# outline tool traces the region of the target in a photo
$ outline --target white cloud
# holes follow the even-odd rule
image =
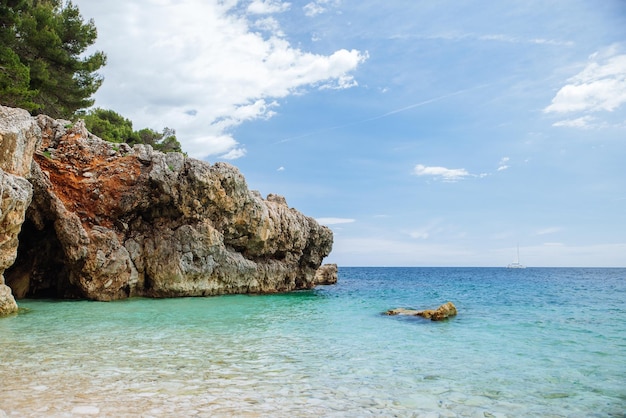
[[[346,76],[341,76],[327,83],[322,84],[319,89],[328,89],[339,90],[354,87],[358,85],[357,81],[350,75],[344,75]]]
[[[454,182],[462,179],[471,175],[464,169],[450,169],[443,167],[433,166],[429,167],[421,164],[417,164],[414,169],[412,173],[418,176],[429,176],[441,179],[447,182]]]
[[[351,73],[368,57],[358,50],[340,49],[327,55],[304,51],[285,40],[277,22],[269,17],[253,22],[239,8],[236,1],[202,0],[162,0],[158,2],[143,0],[132,2],[113,0],[101,3],[76,0],[84,16],[97,16],[98,36],[96,47],[107,52],[108,63],[102,72],[106,80],[96,96],[96,105],[114,110],[131,119],[135,127],[161,129],[166,126],[176,129],[177,136],[187,154],[199,158],[224,155],[232,158],[244,155],[243,150],[237,150],[237,142],[231,135],[232,128],[244,122],[274,116],[278,100],[294,94],[300,94],[311,88],[349,88],[357,85]],[[283,11],[287,3],[270,0],[256,0],[249,5],[253,13]],[[254,24],[263,28],[263,34],[255,31]]]
[[[275,18],[271,17],[264,17],[264,18],[253,21],[253,27],[260,30],[268,32],[278,37],[284,37],[285,35],[280,26],[279,22]]]
[[[290,8],[291,4],[286,2],[283,2],[275,0],[255,0],[248,6],[247,10],[249,13],[256,14],[267,14],[278,13],[286,11]]]
[[[552,100],[551,104],[543,110],[547,113],[553,112],[557,113],[613,111],[626,102],[626,54],[616,54],[616,46],[608,50],[591,55],[588,64],[581,72],[567,80],[567,84],[560,89]]]
[[[535,38],[529,40],[530,43],[539,44],[543,44],[557,46],[575,46],[574,42],[570,41],[564,41],[552,39],[539,38]]]
[[[219,155],[228,153],[231,149],[236,149],[239,143],[233,139],[231,135],[213,135],[209,136],[199,137],[194,138],[193,142],[187,143],[193,148],[199,150],[199,154],[210,154]],[[203,147],[206,147],[206,151],[203,151]]]
[[[220,156],[220,158],[228,160],[232,160],[240,158],[244,156],[247,152],[245,148],[234,148],[227,152],[227,153]]]
[[[444,32],[425,35],[407,35],[405,34],[392,36],[393,38],[404,39],[414,38],[432,40],[443,40],[457,42],[461,41],[474,40],[489,42],[498,42],[516,44],[528,44],[558,46],[566,46],[570,47],[576,45],[571,41],[564,41],[557,39],[535,38],[525,38],[512,36],[504,34],[480,34],[468,32],[467,33],[453,32]]]
[[[271,109],[277,106],[276,101],[268,104],[265,100],[261,99],[256,101],[253,103],[244,103],[237,105],[231,105],[230,109],[227,114],[222,117],[218,118],[211,123],[212,126],[220,131],[225,131],[246,121],[262,118],[267,119],[273,116],[276,113]]]
[[[345,218],[330,217],[327,217],[323,218],[316,218],[316,221],[320,224],[329,226],[330,225],[342,224],[351,223],[355,222],[355,219]]]
[[[303,7],[303,8],[305,12],[306,16],[313,17],[324,12],[325,8],[316,3],[308,3],[308,4]]]
[[[507,164],[510,159],[509,157],[503,157],[500,161],[498,166],[497,171],[501,171],[505,170],[509,168],[508,164]]]
[[[540,44],[559,46],[572,46],[574,42],[566,41],[562,41],[553,39],[537,38],[520,38],[502,34],[490,34],[486,35],[478,35],[476,39],[490,41],[495,41],[511,43],[517,43]]]
[[[285,171],[285,167],[282,166],[278,168],[278,169],[276,170],[280,172]]]
[[[303,8],[305,15],[309,17],[313,17],[323,13],[327,12],[330,7],[335,7],[341,2],[338,0],[316,0],[305,5]]]
[[[546,235],[555,233],[561,231],[561,228],[559,227],[549,227],[547,228],[546,228],[536,231],[535,235]]]
[[[553,126],[558,127],[567,127],[584,129],[588,129],[594,127],[593,123],[596,119],[595,117],[588,115],[577,118],[559,121],[554,123]]]
[[[439,179],[445,182],[456,182],[464,179],[468,177],[472,177],[481,179],[492,175],[495,173],[471,173],[463,168],[457,168],[453,169],[437,166],[427,166],[419,164],[414,167],[412,174],[419,176],[429,176],[436,179]],[[498,172],[503,171],[509,168],[508,162],[510,161],[510,157],[503,157],[499,162],[496,171]]]

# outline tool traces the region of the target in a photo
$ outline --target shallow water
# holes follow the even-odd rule
[[[22,314],[0,320],[0,408],[10,417],[119,416],[363,417],[372,416],[421,417],[626,416],[626,269],[532,269],[518,270],[470,268],[340,268],[338,285],[280,295],[169,299],[137,299],[108,303],[80,301],[21,301]],[[381,312],[394,307],[433,308],[449,300],[455,302],[460,315],[445,322],[433,322],[417,318],[383,316]]]

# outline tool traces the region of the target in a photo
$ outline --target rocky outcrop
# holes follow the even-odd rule
[[[337,283],[338,269],[337,264],[324,264],[317,270],[315,274],[314,281],[316,285],[331,285]]]
[[[400,315],[419,316],[434,321],[438,321],[446,319],[457,315],[457,310],[455,306],[452,302],[448,302],[433,310],[425,310],[421,311],[409,309],[401,308],[392,309],[385,312],[386,315]]]
[[[243,176],[235,167],[225,163],[210,164],[175,153],[162,154],[145,145],[114,144],[103,141],[87,132],[82,122],[72,125],[40,115],[36,120],[41,131],[41,140],[28,176],[33,189],[33,196],[21,233],[17,261],[5,274],[7,283],[16,297],[53,297],[110,300],[136,296],[163,297],[212,295],[234,293],[269,293],[312,288],[315,284],[315,272],[332,248],[332,231],[290,207],[282,196],[270,195],[264,200],[258,192],[250,191]]]
[[[13,264],[16,258],[18,247],[18,236],[25,218],[25,212],[31,201],[32,195],[32,188],[30,183],[24,178],[30,171],[33,154],[41,139],[41,133],[39,127],[25,110],[8,108],[0,106],[0,317],[17,311],[17,305],[9,287],[5,285],[4,271]]]

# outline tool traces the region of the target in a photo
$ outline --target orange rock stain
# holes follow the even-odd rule
[[[112,228],[119,211],[120,203],[123,197],[131,195],[141,173],[142,165],[134,155],[125,156],[114,150],[113,145],[100,144],[96,153],[79,135],[70,132],[63,137],[57,147],[49,152],[38,152],[35,156],[35,160],[49,177],[54,192],[69,211],[77,214],[85,226],[97,225]],[[49,149],[50,139],[50,132],[44,132],[41,150]]]

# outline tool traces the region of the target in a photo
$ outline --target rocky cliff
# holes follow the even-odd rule
[[[248,189],[245,179],[235,167],[225,163],[210,164],[176,153],[162,154],[145,145],[112,144],[91,135],[80,121],[74,125],[42,116],[33,118],[24,111],[0,107],[0,167],[3,192],[0,219],[0,271],[6,269],[0,283],[0,301],[11,299],[8,286],[16,298],[31,297],[86,298],[97,300],[110,300],[136,296],[162,297],[214,295],[232,293],[266,293],[312,288],[315,284],[315,272],[332,248],[332,232],[289,206],[283,198],[274,194],[263,199],[259,193]],[[4,306],[14,309],[9,300]]]
[[[35,122],[25,110],[4,108],[0,106],[0,316],[17,311],[17,306],[9,288],[5,283],[4,271],[13,264],[16,258],[18,246],[18,235],[25,218],[25,212],[31,201],[32,195],[32,186],[24,177],[28,175],[30,171],[33,154],[41,141],[41,131]]]

